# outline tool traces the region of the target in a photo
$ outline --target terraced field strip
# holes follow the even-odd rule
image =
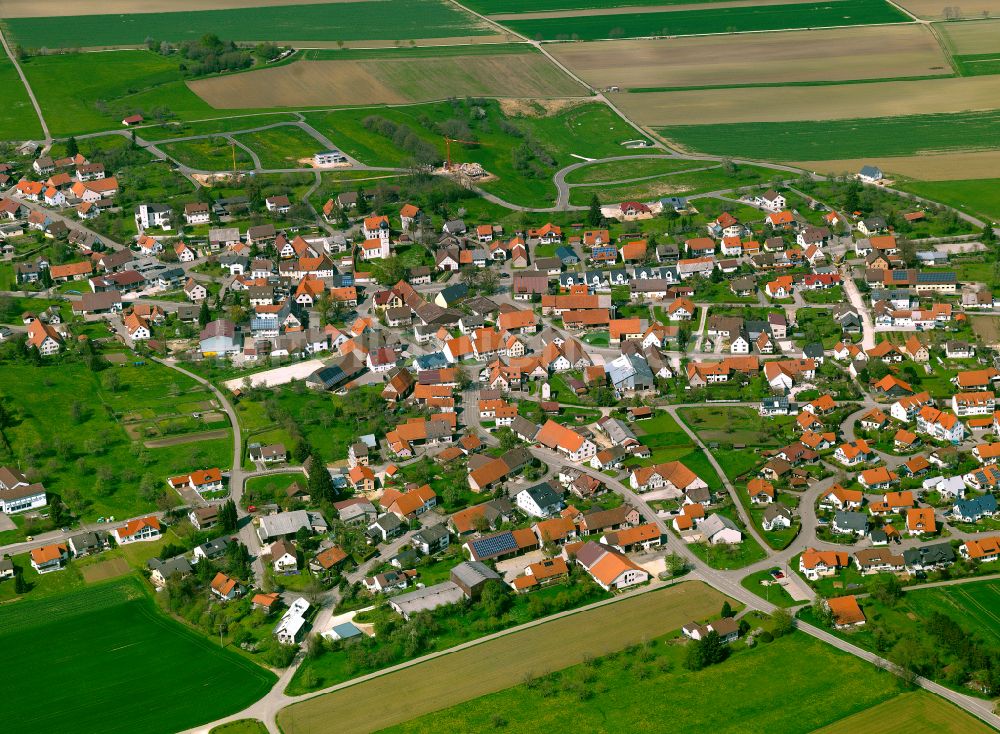
[[[643,640],[663,635],[691,620],[717,614],[726,597],[702,582],[693,581],[618,601],[592,610],[574,614],[516,632],[285,708],[277,716],[284,734],[309,734],[326,729],[331,721],[337,721],[337,731],[346,734],[376,730],[521,683],[527,674],[538,675],[582,662],[586,657],[603,655]]]
[[[349,60],[302,61],[278,67],[234,75],[197,80],[188,84],[192,90],[216,109],[241,108],[250,105],[264,107],[288,107],[330,105],[351,105],[431,101],[454,96],[561,97],[586,95],[586,90],[541,54],[526,48],[524,53],[491,56],[478,53],[466,56],[448,55],[438,58],[425,57],[408,58],[403,62],[388,58]]]
[[[418,38],[493,35],[497,32],[480,20],[444,0],[356,0],[352,2],[276,6],[234,9],[111,15],[80,15],[72,17],[10,18],[6,23],[16,42],[28,48],[71,48],[145,44],[147,38],[177,42],[201,37],[209,29],[221,38],[237,41],[347,41],[373,38],[407,40]]]
[[[933,34],[923,26],[902,25],[898,26],[793,31],[742,35],[615,41],[551,45],[547,48],[553,56],[596,89],[617,86],[626,89],[695,86],[737,86],[743,84],[847,80],[952,74],[952,70]]]
[[[986,734],[994,731],[989,726],[943,699],[923,691],[902,694],[875,706],[817,730],[812,734],[854,734],[877,731],[881,734]]]
[[[632,119],[644,125],[700,125],[745,122],[774,122],[857,119],[862,112],[866,118],[885,118],[997,109],[1000,105],[1000,77],[975,77],[815,86],[725,89],[612,95],[613,101]]]
[[[638,38],[662,36],[680,36],[794,29],[888,24],[911,22],[911,18],[883,0],[834,0],[829,2],[731,7],[718,8],[708,5],[695,9],[672,12],[638,12],[623,14],[541,18],[529,20],[520,19],[504,21],[504,25],[528,38],[540,40],[595,40],[607,38]]]

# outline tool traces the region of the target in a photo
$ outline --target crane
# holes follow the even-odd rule
[[[474,145],[485,145],[477,141],[469,141],[451,138],[443,135],[446,147],[446,163],[445,170],[451,170],[450,143],[454,142],[456,143]]]

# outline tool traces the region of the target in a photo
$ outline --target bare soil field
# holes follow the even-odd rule
[[[252,107],[288,107],[432,101],[446,97],[477,96],[556,97],[581,96],[587,91],[538,53],[492,56],[482,55],[408,59],[403,63],[390,59],[370,59],[351,61],[302,61],[280,67],[189,82],[190,88],[216,109]]]
[[[373,731],[524,682],[525,674],[540,675],[579,663],[589,656],[601,656],[640,641],[666,634],[689,621],[717,614],[726,597],[702,582],[694,581],[633,597],[516,632],[285,708],[278,715],[278,722],[284,734],[307,734],[327,730],[333,720],[341,734]]]
[[[693,2],[681,4],[653,6],[629,6],[605,8],[587,8],[583,9],[494,14],[486,16],[490,20],[500,22],[504,21],[618,15],[639,13],[670,12],[693,10],[701,10],[732,7],[759,7],[773,5],[805,4],[815,0],[722,0],[718,2],[705,3]]]
[[[864,165],[877,165],[886,172],[922,180],[939,181],[950,181],[985,178],[995,178],[1000,167],[1000,150],[985,150],[974,152],[962,152],[908,156],[826,160],[822,161],[799,161],[790,164],[813,172],[836,175],[847,172],[854,173]]]
[[[100,14],[131,14],[211,10],[219,10],[273,6],[324,4],[335,2],[378,2],[378,0],[83,0],[73,3],[40,3],[35,0],[0,0],[0,18],[61,17]]]
[[[842,81],[858,79],[951,74],[952,70],[931,32],[925,26],[868,27],[649,40],[629,40],[551,45],[549,51],[560,61],[594,87],[647,88],[811,81]]]
[[[969,317],[975,334],[988,346],[995,348],[1000,344],[1000,317],[983,315]]]
[[[924,19],[939,20],[946,18],[945,8],[950,9],[951,17],[972,18],[982,18],[984,12],[990,15],[1000,14],[1000,0],[973,0],[969,2],[951,3],[944,0],[901,0],[897,3],[905,10],[916,16]]]
[[[909,82],[903,81],[820,86],[747,88],[611,95],[614,102],[632,119],[644,125],[669,125],[854,119],[860,114],[872,118],[996,109],[1000,103],[1000,76],[982,76],[967,78],[950,78]]]
[[[83,567],[81,571],[84,580],[88,583],[93,583],[130,574],[131,568],[126,559],[122,558],[116,558],[103,561]]]
[[[957,23],[946,23],[936,26],[956,54],[984,54],[1000,52],[1000,20],[984,20],[982,21],[969,21]]]

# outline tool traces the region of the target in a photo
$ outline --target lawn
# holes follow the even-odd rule
[[[492,730],[516,712],[517,732],[547,732],[563,728],[570,710],[575,730],[601,732],[610,731],[736,734],[761,731],[770,734],[803,734],[887,700],[897,690],[892,676],[803,634],[798,633],[746,650],[741,642],[732,646],[736,651],[728,661],[694,673],[683,668],[684,648],[660,637],[643,647],[570,669],[410,721],[386,731],[403,733]],[[775,702],[802,702],[823,700],[822,706],[784,705]],[[761,695],[758,683],[766,679],[766,695]]]
[[[703,34],[760,31],[906,22],[909,17],[882,0],[843,0],[832,5],[820,3],[696,9],[670,12],[642,12],[622,14],[527,19],[503,21],[505,25],[526,36],[538,40],[582,40],[658,36],[682,36]]]
[[[242,719],[215,727],[211,730],[210,734],[267,734],[267,729],[262,722],[256,719]]]
[[[981,179],[979,180],[932,181],[908,181],[896,183],[896,187],[950,206],[988,221],[1000,221],[1000,179]]]
[[[692,150],[719,155],[732,155],[755,159],[793,161],[838,159],[875,156],[901,156],[937,151],[941,152],[995,148],[1000,131],[1000,110],[988,111],[820,121],[797,121],[670,126],[657,129],[666,137]]]
[[[233,145],[223,137],[210,138],[162,144],[158,146],[171,157],[192,168],[209,171],[230,171],[234,169],[234,153],[236,170],[248,170],[253,168],[253,163],[248,153],[238,146]]]
[[[101,516],[131,517],[156,508],[155,494],[142,494],[144,484],[163,490],[165,477],[192,469],[216,466],[228,471],[232,455],[232,438],[225,438],[160,448],[144,448],[140,441],[129,440],[122,418],[131,417],[140,422],[175,413],[178,404],[196,404],[211,398],[198,383],[168,368],[148,361],[144,366],[109,367],[97,374],[71,358],[41,366],[0,364],[0,385],[9,398],[19,395],[40,395],[44,399],[14,403],[15,424],[6,430],[15,456],[22,466],[33,468],[48,491],[59,494],[82,519],[91,520]],[[107,387],[108,373],[115,374],[120,384],[116,391]],[[171,494],[162,495],[166,503],[177,502]]]
[[[263,696],[277,679],[273,674],[162,615],[136,578],[103,584],[40,601],[28,601],[0,609],[0,640],[8,660],[38,661],[40,639],[51,654],[44,664],[30,664],[30,676],[21,665],[5,666],[0,679],[9,696],[5,730],[10,733],[73,730],[132,733],[141,719],[143,732],[169,734],[237,712]],[[38,705],[37,691],[46,690],[45,706]]]
[[[570,184],[589,184],[611,182],[675,172],[712,165],[711,161],[707,162],[658,158],[638,158],[634,160],[601,162],[583,166],[570,172],[566,177],[566,182]]]
[[[174,121],[157,125],[148,125],[140,128],[140,137],[152,141],[156,141],[179,137],[217,133],[235,132],[269,125],[280,122],[290,122],[296,119],[291,113],[271,113],[253,114],[190,122]],[[233,111],[229,110],[213,111],[218,115],[231,115]]]
[[[221,38],[236,41],[349,41],[371,39],[385,40],[485,35],[494,32],[468,14],[444,2],[423,0],[385,0],[380,8],[378,25],[373,26],[370,3],[364,2],[349,2],[309,5],[292,5],[184,12],[164,12],[122,15],[95,15],[6,19],[5,23],[16,42],[28,48],[78,48],[82,38],[91,46],[144,45],[147,38],[176,42],[200,38],[209,29]]]
[[[244,504],[267,502],[278,502],[283,505],[287,498],[285,491],[292,483],[297,482],[304,487],[308,487],[308,480],[304,473],[288,473],[254,477],[247,480],[246,485],[247,498]]]
[[[0,140],[21,140],[41,137],[41,129],[37,116],[14,66],[7,56],[3,54],[0,58],[0,89],[4,89],[4,103],[0,107]]]
[[[717,513],[733,520],[743,533],[743,539],[741,543],[732,545],[724,544],[693,543],[686,545],[697,557],[715,569],[730,570],[742,568],[764,559],[767,555],[761,546],[748,532],[734,507],[730,505],[720,509],[708,512],[709,515]]]
[[[699,448],[677,423],[668,412],[658,412],[653,418],[633,424],[640,439],[651,451],[651,457],[639,463],[649,465],[672,461],[680,461],[704,480],[714,492],[722,489],[722,482],[703,450]]]
[[[790,607],[798,605],[804,602],[796,602],[784,588],[775,582],[766,586],[761,583],[772,579],[769,569],[749,574],[741,580],[741,585],[745,588],[766,601],[781,607]]]
[[[236,138],[256,152],[264,168],[301,168],[302,164],[296,161],[303,158],[310,158],[322,148],[321,144],[300,128],[292,126],[286,126],[240,135]]]
[[[422,145],[426,153],[441,163],[446,155],[439,127],[442,123],[455,128],[469,127],[462,133],[463,139],[478,141],[478,145],[451,145],[451,155],[454,162],[477,162],[498,179],[480,184],[485,190],[507,201],[526,206],[552,206],[557,193],[551,178],[558,169],[578,161],[573,154],[597,157],[642,153],[624,148],[620,143],[636,138],[635,131],[602,103],[582,103],[548,115],[540,105],[523,104],[520,114],[504,113],[496,102],[489,100],[455,100],[451,102],[395,107],[382,107],[305,113],[306,120],[351,156],[363,163],[376,166],[404,166],[413,156],[389,137],[366,127],[364,120],[382,118],[409,130],[408,136]]]
[[[995,730],[961,709],[940,697],[921,690],[901,694],[886,701],[817,730],[814,734],[854,734],[877,731],[881,734],[987,734]]]
[[[727,597],[703,583],[694,581],[619,600],[598,608],[552,620],[372,680],[283,709],[279,714],[279,725],[285,734],[301,734],[324,730],[331,716],[336,716],[338,731],[348,732],[377,730],[435,710],[520,684],[528,673],[535,676],[577,664],[589,657],[608,654],[623,647],[672,632],[692,619],[705,619],[717,614]],[[435,731],[482,731],[481,726],[441,726]],[[529,600],[539,591],[526,595]],[[593,728],[580,726],[581,731]]]

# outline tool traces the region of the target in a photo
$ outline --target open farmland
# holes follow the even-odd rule
[[[882,0],[835,0],[831,2],[713,8],[710,4],[701,9],[588,16],[541,18],[530,20],[504,20],[505,25],[527,37],[542,40],[596,40],[606,38],[629,38],[659,36],[670,36],[809,28],[906,22],[907,16]]]
[[[1000,111],[987,112],[904,116],[867,119],[785,122],[757,122],[705,125],[676,125],[658,129],[662,135],[685,148],[712,154],[787,161],[820,161],[826,158],[838,161],[836,171],[854,170],[853,160],[880,157],[888,159],[887,170],[916,177],[920,175],[892,165],[890,156],[910,156],[935,152],[978,151],[997,147],[1000,133]],[[968,169],[956,165],[956,173]],[[950,157],[943,156],[946,165]],[[943,179],[953,176],[937,176]]]
[[[776,33],[669,39],[613,41],[554,45],[549,50],[557,59],[594,87],[618,86],[624,89],[700,86],[732,86],[789,82],[826,81],[953,74],[952,69],[930,31],[922,25],[780,32]]]
[[[950,18],[979,18],[1000,13],[1000,0],[973,0],[956,4],[949,4],[940,0],[903,0],[898,4],[914,15],[924,19],[939,20]]]
[[[0,0],[0,18],[62,17],[97,14],[126,14],[233,9],[269,6],[323,4],[358,0],[81,0],[72,4],[48,3],[40,3],[33,0]]]
[[[588,656],[603,655],[635,643],[670,632],[691,619],[716,615],[726,597],[701,582],[694,581],[608,603],[598,608],[549,621],[328,694],[282,709],[277,718],[285,734],[303,734],[320,730],[335,716],[339,733],[366,732],[397,724],[420,715],[522,683],[526,674],[538,675],[579,663]],[[394,695],[386,697],[385,690],[394,690]]]
[[[0,55],[0,89],[4,89],[4,100],[0,107],[0,139],[9,140],[27,139],[40,136],[41,128],[38,119],[16,70],[6,55]]]
[[[587,91],[540,54],[526,49],[524,53],[492,56],[477,54],[467,56],[449,55],[439,58],[409,58],[404,63],[388,58],[345,60],[300,61],[293,64],[235,75],[199,80],[190,83],[190,88],[215,108],[276,107],[422,102],[457,96],[501,96],[539,98],[583,95]]]
[[[659,640],[645,650],[624,653],[591,666],[579,666],[545,678],[532,685],[524,684],[393,727],[389,732],[411,734],[450,731],[487,731],[498,717],[517,711],[516,728],[517,732],[548,732],[560,729],[570,710],[575,730],[593,732],[668,732],[678,734],[766,732],[770,734],[803,734],[885,700],[896,691],[892,676],[800,633],[749,649],[738,650],[725,662],[693,673],[683,667],[683,648]],[[767,696],[759,695],[760,680],[766,680]],[[818,707],[791,703],[822,700]],[[579,695],[580,688],[597,694],[589,697]]]
[[[882,703],[817,730],[814,734],[854,734],[877,731],[881,734],[987,734],[994,730],[982,722],[942,698],[923,691],[901,694]]]
[[[1000,52],[1000,20],[984,20],[982,21],[970,21],[958,23],[947,23],[936,26],[954,53],[962,55]],[[997,9],[1000,10],[1000,3],[997,3]]]
[[[16,18],[5,21],[14,40],[26,48],[79,48],[84,38],[88,47],[143,45],[148,37],[174,42],[199,38],[208,30],[225,39],[239,41],[345,41],[377,38],[386,40],[485,35],[494,33],[485,24],[443,0],[378,0],[378,2],[340,2],[310,5],[285,5],[240,9],[147,13],[128,15],[82,15],[69,18]],[[373,14],[377,14],[378,22],[373,24]]]
[[[943,203],[987,221],[1000,221],[1000,178],[987,178],[980,180],[923,181],[896,182],[895,187]],[[994,172],[999,169],[995,167],[1000,161],[994,160]]]
[[[196,169],[213,171],[222,170],[233,170],[235,153],[235,170],[248,170],[253,168],[253,163],[248,153],[238,146],[232,146],[227,139],[220,137],[209,138],[164,144],[159,146],[165,153],[186,165]]]
[[[0,609],[0,642],[9,663],[0,674],[6,695],[4,731],[10,734],[73,730],[118,733],[134,732],[139,721],[146,734],[173,733],[238,711],[264,695],[276,679],[275,675],[160,614],[137,580],[132,578],[82,589],[44,600],[20,602]],[[52,655],[43,664],[39,659],[40,645]],[[39,691],[44,691],[44,705],[40,705]]]
[[[584,9],[606,10],[613,8],[637,8],[676,5],[689,3],[693,0],[468,0],[461,3],[466,7],[485,15],[531,13],[546,11],[570,11]],[[704,0],[704,2],[722,2],[726,0]]]
[[[996,109],[1000,102],[1000,77],[975,77],[812,86],[719,89],[613,95],[613,99],[633,120],[646,125],[705,125],[740,122],[768,122],[848,120],[864,115],[865,119],[914,116]],[[874,142],[894,142],[876,138]],[[754,141],[745,140],[751,147]]]
[[[712,162],[664,158],[638,158],[633,160],[602,162],[586,165],[572,171],[566,175],[566,183],[573,184],[612,183],[642,177],[677,172],[712,164]]]

